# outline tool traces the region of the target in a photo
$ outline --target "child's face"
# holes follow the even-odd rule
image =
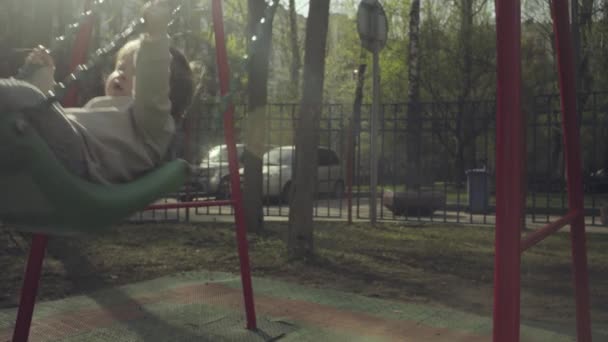
[[[130,52],[120,56],[116,63],[115,69],[108,77],[105,84],[105,94],[108,96],[132,96],[135,70],[133,58],[134,58],[134,52]]]

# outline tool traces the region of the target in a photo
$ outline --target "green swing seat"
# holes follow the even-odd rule
[[[73,175],[59,162],[41,137],[28,125],[19,111],[0,114],[0,221],[13,225],[19,230],[56,235],[66,235],[100,233],[106,228],[127,218],[162,197],[179,189],[187,179],[189,171],[188,164],[182,160],[172,161],[128,184],[106,185],[94,184]]]

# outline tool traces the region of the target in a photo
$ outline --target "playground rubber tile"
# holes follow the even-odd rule
[[[196,272],[161,278],[150,281],[51,302],[37,304],[29,341],[272,341],[428,341],[432,342],[463,341],[471,342],[491,340],[491,320],[445,308],[392,302],[340,292],[309,288],[293,284],[265,279],[254,279],[255,299],[259,330],[255,332],[244,329],[245,324],[242,295],[239,278],[229,274],[205,272]],[[522,341],[573,341],[571,337],[546,330],[522,326]],[[15,310],[0,311],[0,342],[9,341],[12,332]]]

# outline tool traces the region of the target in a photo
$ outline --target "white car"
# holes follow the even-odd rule
[[[229,184],[230,180],[229,175],[228,150],[226,145],[216,145],[211,148],[196,168],[193,175],[188,184],[184,193],[180,198],[183,201],[189,201],[198,196],[214,196],[219,199],[224,199],[230,197],[229,188]],[[236,144],[238,162],[240,166],[244,149],[244,144]]]
[[[272,149],[263,155],[263,195],[266,197],[272,197],[281,199],[284,203],[289,203],[293,171],[293,167],[295,164],[295,146],[280,146]],[[317,148],[318,164],[317,175],[318,183],[316,191],[319,193],[332,195],[337,198],[342,198],[344,191],[343,171],[338,156],[333,150],[322,147]]]

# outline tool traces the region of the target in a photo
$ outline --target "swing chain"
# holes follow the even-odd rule
[[[103,4],[108,2],[104,0],[94,0],[91,4],[88,10],[82,12],[75,22],[69,24],[63,34],[51,40],[50,45],[46,51],[49,54],[60,51],[65,49],[68,43],[74,40],[74,37],[82,24],[101,9]],[[26,79],[36,71],[40,67],[36,65],[25,64],[19,69],[15,78],[20,79]]]
[[[130,22],[124,30],[113,37],[110,42],[103,47],[96,50],[93,57],[88,63],[79,65],[62,81],[57,83],[47,96],[47,105],[60,101],[67,92],[67,90],[72,83],[82,79],[83,75],[98,64],[109,55],[114,53],[120,49],[124,44],[136,34],[140,32],[145,22],[143,16]],[[273,19],[279,4],[279,0],[268,0],[266,3],[265,13],[258,23],[255,34],[249,39],[248,52],[242,59],[240,65],[240,70],[247,70],[250,60],[250,56],[256,54],[259,38],[263,32],[263,25],[267,23],[271,23]],[[72,36],[82,24],[86,20],[90,18],[107,1],[103,0],[94,0],[89,10],[83,12],[78,20],[74,23],[69,25],[65,34],[54,39],[54,43],[53,50],[56,51],[61,45],[70,40],[66,36]],[[231,79],[228,93],[220,98],[217,109],[220,113],[225,111],[233,102],[234,95],[238,92],[236,78],[233,73]],[[175,18],[184,6],[180,4],[172,11],[171,16],[173,19],[169,22],[168,31],[174,26],[176,22]],[[24,78],[23,74],[33,72],[30,70],[23,70],[27,68],[22,68],[16,78]]]
[[[145,21],[143,17],[131,21],[124,30],[113,37],[110,42],[103,47],[96,50],[93,57],[88,63],[78,65],[62,82],[57,82],[52,90],[48,92],[46,103],[51,104],[60,101],[65,95],[70,85],[75,82],[81,80],[85,73],[96,66],[109,55],[114,53],[120,49],[129,39],[141,31]],[[67,26],[66,33],[54,39],[52,49],[45,51],[50,54],[58,49],[63,48],[62,44],[73,39],[68,39],[68,37],[73,37],[82,24],[97,12],[105,0],[96,0],[92,2],[90,9],[82,13],[78,21]],[[16,77],[18,79],[26,79],[37,70],[41,66],[26,64],[20,68]],[[176,16],[183,6],[179,5],[171,12],[171,17]],[[175,23],[175,20],[171,20],[167,26],[169,31]]]
[[[96,50],[92,59],[86,64],[78,65],[73,72],[68,75],[62,82],[58,82],[48,95],[48,102],[53,103],[61,100],[66,93],[68,88],[72,83],[81,79],[85,73],[97,65],[108,56],[116,52],[130,39],[136,34],[142,32],[142,28],[145,23],[144,17],[142,17],[132,21],[122,32],[115,35],[108,44],[103,47]],[[183,7],[182,5],[178,5],[171,13],[171,17],[175,17]],[[171,20],[168,25],[168,29],[171,29],[175,22],[175,20]]]

